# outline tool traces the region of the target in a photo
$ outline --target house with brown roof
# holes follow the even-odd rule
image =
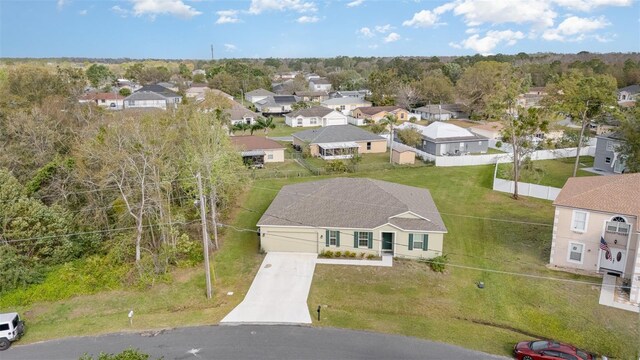
[[[619,175],[569,178],[554,202],[555,212],[550,258],[550,265],[556,268],[596,274],[610,274],[630,281],[629,301],[637,305],[640,301],[640,223],[640,173]]]
[[[316,106],[310,108],[298,110],[285,115],[285,122],[288,126],[295,127],[307,127],[341,125],[347,125],[347,116],[340,112],[323,106]]]
[[[80,97],[79,100],[80,103],[93,103],[101,107],[112,109],[122,109],[124,105],[124,101],[125,97],[115,93],[100,92],[98,93],[88,93]]]
[[[352,111],[352,115],[354,118],[367,120],[371,122],[377,122],[383,118],[388,114],[395,115],[399,121],[404,121],[409,120],[409,112],[405,109],[398,106],[371,106],[369,107],[359,107]]]
[[[261,166],[266,163],[277,162],[284,162],[285,159],[284,154],[285,147],[279,143],[265,137],[249,135],[251,136],[232,136],[230,139],[233,146],[239,151],[243,158],[244,164],[255,166]]]
[[[428,189],[426,189],[366,178],[333,178],[284,186],[258,222],[261,249],[267,252],[296,252],[319,253],[325,250],[380,255],[387,254],[397,257],[412,258],[432,258],[442,254],[444,234],[447,230]]]

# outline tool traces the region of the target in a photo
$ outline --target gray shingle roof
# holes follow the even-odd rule
[[[335,178],[324,180],[284,186],[258,222],[258,226],[306,226],[336,228],[372,229],[391,222],[393,224],[406,230],[433,231],[446,232],[447,230],[428,190],[420,188],[365,178]],[[409,211],[425,219],[391,218]]]
[[[316,84],[331,84],[331,83],[328,79],[324,78],[320,78],[316,79],[310,79],[309,82]]]
[[[138,100],[162,100],[166,101],[168,99],[167,98],[155,92],[147,91],[138,91],[125,98],[125,101]]]
[[[637,85],[632,85],[619,89],[618,92],[624,91],[634,94],[640,93],[640,85],[635,84]]]
[[[287,115],[287,117],[295,117],[299,116],[306,117],[322,117],[334,111],[335,110],[322,106],[317,106],[305,109],[301,109]]]
[[[246,93],[247,96],[269,96],[276,95],[272,92],[264,89],[257,89]]]
[[[321,103],[323,104],[330,105],[338,105],[357,104],[368,104],[370,107],[371,103],[371,102],[364,100],[356,98],[350,97],[344,97],[340,98],[334,98],[322,101]]]
[[[366,141],[385,140],[383,137],[369,132],[352,125],[334,125],[315,129],[311,129],[295,133],[292,136],[302,141],[312,144],[355,141]]]
[[[171,98],[180,97],[180,95],[160,85],[155,84],[157,85],[146,85],[136,91],[137,92],[154,92],[168,98]]]

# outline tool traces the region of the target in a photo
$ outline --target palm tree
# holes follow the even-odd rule
[[[393,149],[393,132],[394,128],[393,127],[397,122],[397,118],[395,115],[391,114],[387,114],[386,116],[379,121],[379,123],[385,126],[389,126],[390,136],[390,163],[392,163]]]
[[[256,125],[258,126],[258,129],[263,129],[266,136],[268,134],[268,130],[271,129],[275,129],[276,125],[273,120],[272,116],[267,117],[269,118],[259,117],[258,117],[256,121]]]
[[[232,128],[232,132],[241,131],[242,131],[243,135],[250,127],[250,125],[244,122],[239,122],[235,124],[234,124]]]

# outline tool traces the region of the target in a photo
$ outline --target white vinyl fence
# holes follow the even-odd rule
[[[518,182],[518,194],[522,196],[526,196],[549,200],[555,200],[561,189],[549,186],[544,186],[530,183]],[[501,179],[494,177],[493,186],[493,190],[501,192],[510,193],[514,193],[515,181]]]

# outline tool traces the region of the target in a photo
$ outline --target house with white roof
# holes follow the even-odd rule
[[[422,144],[420,150],[436,156],[461,155],[469,153],[487,153],[488,147],[489,139],[485,137],[475,134],[466,129],[449,123],[439,122],[436,121],[428,126],[419,125],[406,122],[394,128],[400,130],[408,128],[414,128],[422,134]]]
[[[288,126],[295,127],[309,127],[320,126],[345,125],[347,124],[347,117],[342,113],[326,107],[320,106],[317,106],[305,109],[301,109],[285,115],[285,122]]]
[[[339,98],[333,98],[321,101],[321,105],[341,112],[345,115],[351,115],[352,111],[359,107],[368,107],[372,106],[372,103],[363,99],[351,97],[343,97]]]

